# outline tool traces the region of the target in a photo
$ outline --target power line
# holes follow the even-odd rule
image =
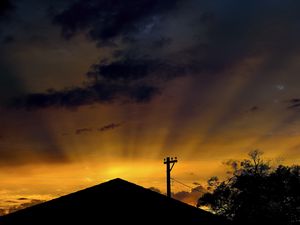
[[[206,193],[206,192],[196,189],[178,180],[174,178],[172,178],[170,179],[180,184],[193,190],[194,191],[196,191],[202,193]]]
[[[182,185],[191,189],[192,189],[194,188],[190,186],[183,183],[179,181],[174,178],[171,178],[172,180]]]

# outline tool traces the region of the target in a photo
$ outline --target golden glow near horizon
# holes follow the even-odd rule
[[[0,196],[0,208],[10,207],[33,199],[44,200],[48,200],[54,198],[110,180],[118,177],[148,188],[153,187],[157,188],[165,194],[165,166],[161,160],[154,160],[136,159],[132,160],[116,159],[96,160],[83,163],[72,163],[65,165],[28,165],[17,169],[7,168],[0,172],[1,185]],[[198,161],[191,161],[187,163],[180,161],[174,168],[172,175],[177,179],[193,186],[193,182],[199,182],[204,183],[206,179],[214,174],[210,172],[203,172],[208,169],[216,171],[220,170],[220,165],[214,163],[213,161],[204,163],[200,167]],[[190,190],[177,184],[172,184],[172,192],[186,191]],[[24,200],[18,200],[21,198],[27,198]],[[9,178],[6,174],[10,174]]]

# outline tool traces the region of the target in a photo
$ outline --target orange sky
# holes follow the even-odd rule
[[[18,113],[9,113],[3,110],[6,120],[1,123],[7,129],[1,144],[3,148],[9,149],[6,161],[2,161],[0,176],[1,181],[0,198],[3,199],[1,205],[8,206],[21,203],[10,203],[9,201],[23,197],[30,199],[48,199],[62,195],[118,177],[128,180],[146,187],[156,187],[165,192],[165,168],[162,161],[165,156],[178,156],[179,162],[174,168],[173,177],[193,187],[193,183],[197,182],[205,185],[205,181],[211,176],[216,175],[224,176],[226,168],[221,163],[227,160],[245,158],[250,150],[258,148],[264,151],[266,159],[282,160],[288,164],[299,163],[300,155],[298,148],[299,142],[298,123],[286,124],[284,121],[294,117],[294,113],[277,108],[277,103],[271,103],[270,107],[256,112],[248,111],[250,104],[236,110],[227,107],[234,104],[235,98],[245,84],[237,79],[230,82],[236,86],[222,92],[223,100],[217,104],[205,106],[195,103],[194,108],[184,109],[186,101],[183,97],[171,96],[175,93],[186,93],[194,83],[187,78],[175,80],[172,86],[150,104],[139,105],[133,104],[96,105],[75,110],[57,109],[24,112],[20,121]],[[174,182],[173,187],[174,192],[191,190]],[[208,102],[218,101],[219,95],[208,95]],[[113,123],[119,125],[101,132],[101,128]],[[58,152],[58,156],[49,154],[52,149]],[[219,89],[225,82],[221,82],[214,88]],[[14,156],[13,151],[23,152]],[[179,116],[183,113],[187,113],[186,117]],[[275,109],[279,113],[270,113]]]
[[[73,111],[61,109],[43,110],[35,112],[24,112],[24,120],[14,120],[14,114],[7,115],[6,139],[2,141],[2,146],[14,150],[18,150],[24,153],[2,163],[2,168],[0,173],[1,185],[0,195],[2,200],[2,206],[14,204],[4,201],[25,197],[31,199],[47,199],[59,196],[118,177],[128,180],[146,187],[155,187],[165,192],[165,168],[163,162],[165,156],[177,156],[179,160],[172,173],[175,178],[193,187],[194,181],[205,185],[205,181],[211,176],[216,175],[224,176],[226,168],[221,163],[227,160],[245,158],[250,150],[258,148],[264,151],[266,159],[281,160],[286,164],[299,163],[300,155],[297,149],[299,142],[296,124],[288,125],[277,131],[275,127],[280,127],[281,121],[294,116],[286,111],[286,115],[272,114],[267,110],[256,112],[241,111],[234,113],[234,117],[225,120],[229,105],[239,88],[240,82],[236,82],[236,90],[232,90],[225,95],[226,102],[205,108],[195,106],[192,113],[200,116],[178,120],[177,115],[178,111],[182,110],[180,99],[176,101],[168,101],[175,88],[180,92],[186,91],[193,83],[185,78],[174,82],[171,89],[151,104],[143,105],[116,105],[84,107]],[[174,182],[173,187],[174,192],[191,190]],[[54,148],[60,155],[55,157],[47,153],[49,148]],[[100,129],[112,123],[121,125],[105,130]],[[46,132],[46,136],[42,138],[37,138],[40,132]],[[219,96],[210,96],[211,101]],[[218,124],[224,119],[224,126]],[[31,126],[35,121],[39,124]]]

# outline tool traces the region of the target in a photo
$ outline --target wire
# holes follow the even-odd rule
[[[174,178],[172,178],[170,179],[180,184],[193,190],[193,191],[197,191],[202,193],[206,193],[206,192],[199,190],[188,185]]]

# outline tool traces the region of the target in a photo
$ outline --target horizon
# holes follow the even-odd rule
[[[118,177],[117,177],[89,186],[84,186],[79,189],[72,190],[68,193],[63,193],[63,194],[42,199],[32,199],[23,197],[19,197],[20,203],[16,202],[11,205],[5,205],[1,207],[0,216],[6,215],[27,208],[53,200],[63,197],[75,194],[79,192],[83,191],[100,186],[103,184],[109,183],[117,181],[127,182],[157,193],[167,197],[167,193],[156,187],[145,187],[131,181]],[[182,191],[176,192],[172,191],[171,198],[194,207],[196,207],[196,203],[198,198],[205,192],[201,189],[201,193],[197,188],[205,188],[201,184],[197,183],[199,184],[195,184],[195,188],[191,187],[190,191]],[[201,207],[201,209],[208,210],[207,207]],[[186,184],[181,183],[182,186]]]

